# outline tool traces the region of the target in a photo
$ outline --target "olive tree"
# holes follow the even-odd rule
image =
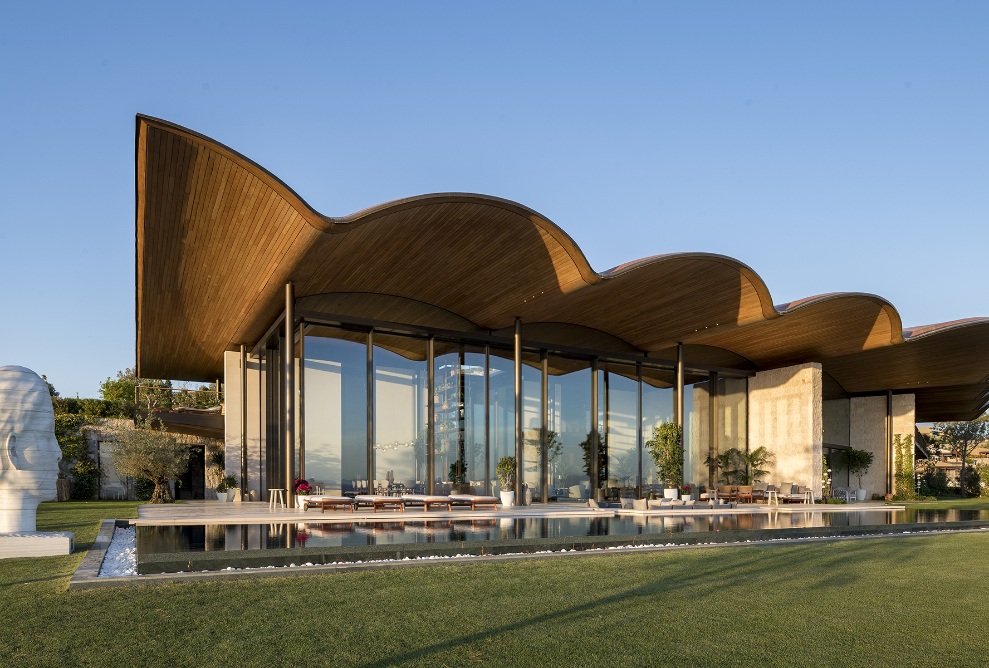
[[[187,446],[178,442],[176,438],[167,432],[160,420],[139,420],[135,428],[116,430],[116,439],[111,448],[111,458],[118,472],[123,475],[135,478],[146,478],[154,484],[154,490],[150,502],[154,504],[171,503],[173,499],[169,487],[169,481],[179,476],[186,471],[190,452]]]

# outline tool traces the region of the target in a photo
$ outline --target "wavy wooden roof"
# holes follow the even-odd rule
[[[283,308],[283,284],[292,280],[301,305],[314,310],[463,331],[497,331],[512,327],[516,315],[542,340],[556,339],[577,346],[594,342],[616,352],[635,350],[661,355],[683,341],[696,364],[738,361],[747,367],[766,368],[817,360],[848,392],[905,391],[918,392],[918,419],[940,419],[942,415],[973,417],[981,411],[989,377],[989,318],[903,330],[896,308],[878,296],[851,293],[822,295],[775,308],[767,286],[754,270],[733,258],[705,253],[676,253],[638,260],[602,273],[594,271],[571,237],[545,217],[517,203],[485,195],[446,193],[410,197],[335,219],[316,212],[290,188],[251,160],[202,135],[160,120],[138,116],[136,157],[137,363],[139,376],[208,380],[222,375],[222,352],[258,341]]]

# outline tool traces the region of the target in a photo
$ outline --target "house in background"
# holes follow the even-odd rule
[[[716,482],[708,457],[729,450],[765,446],[776,454],[769,481],[798,483],[821,491],[823,458],[850,447],[872,451],[877,459],[863,482],[871,493],[893,492],[893,435],[913,436],[916,422],[975,418],[985,410],[989,396],[989,318],[904,329],[895,306],[875,294],[835,293],[775,306],[769,289],[754,269],[730,257],[703,253],[661,254],[597,273],[563,229],[521,204],[485,195],[446,193],[410,197],[337,218],[318,213],[285,184],[246,157],[204,136],[161,120],[138,116],[136,131],[137,370],[138,376],[224,382],[226,466],[258,499],[302,475],[332,493],[353,493],[386,484],[433,493],[457,484],[492,493],[498,460],[515,455],[519,474],[541,501],[566,501],[659,482],[643,447],[659,423],[676,422],[684,427],[685,481],[703,487]],[[630,254],[642,244],[630,235]]]

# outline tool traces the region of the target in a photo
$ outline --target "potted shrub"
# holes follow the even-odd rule
[[[216,489],[217,499],[220,502],[227,502],[227,484],[226,477],[221,477],[216,485]]]
[[[503,506],[507,507],[512,506],[514,502],[516,483],[516,457],[505,456],[501,458],[498,463],[496,468],[496,472],[501,490],[500,495]]]
[[[653,438],[645,443],[645,447],[653,459],[660,477],[665,485],[664,494],[665,498],[677,498],[680,487],[683,483],[683,459],[682,428],[674,423],[664,422],[655,428]]]
[[[851,449],[844,452],[847,468],[850,475],[856,475],[859,487],[856,491],[856,496],[858,501],[865,501],[867,496],[867,490],[863,489],[861,478],[863,474],[867,473],[874,460],[874,453],[863,450]]]
[[[239,490],[237,479],[233,476],[228,475],[224,477],[223,481],[226,489],[226,501],[236,502],[240,502],[240,488]]]

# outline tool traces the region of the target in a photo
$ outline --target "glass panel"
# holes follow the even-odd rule
[[[540,354],[524,352],[522,368],[523,394],[523,430],[525,446],[523,474],[525,483],[532,492],[532,500],[540,500],[542,493],[541,456],[542,402],[541,398],[542,366]]]
[[[426,439],[428,401],[427,384],[427,343],[425,339],[375,333],[373,338],[374,346],[374,423],[375,427],[373,488],[379,493],[398,493],[424,490],[427,477],[427,462]]]
[[[684,385],[684,484],[689,484],[695,489],[709,484],[710,471],[707,461],[710,454],[710,403],[709,382],[705,380]]]
[[[604,446],[606,470],[605,477],[608,491],[607,498],[630,497],[637,497],[639,461],[637,443],[637,378],[635,366],[608,364],[602,370],[606,391],[604,395],[605,439]]]
[[[367,476],[367,369],[365,333],[320,328],[320,333],[327,336],[306,336],[304,345],[305,401],[305,471],[307,479],[326,493],[337,495],[347,492],[358,492]]]
[[[642,389],[642,424],[643,442],[654,438],[655,430],[664,422],[674,422],[674,413],[675,375],[672,371],[644,367]],[[659,488],[660,482],[652,456],[643,453],[643,491],[661,492]]]
[[[439,494],[454,492],[482,494],[486,492],[484,438],[484,350],[466,346],[436,341],[434,351],[434,412],[435,418],[434,491]]]
[[[718,452],[723,452],[733,448],[737,449],[741,452],[747,452],[747,380],[743,378],[731,378],[719,377],[718,401],[718,425],[719,429],[717,447]]]
[[[561,501],[583,501],[590,497],[590,478],[589,474],[591,421],[591,371],[589,361],[549,356],[548,402],[548,428],[551,445],[547,453],[547,458],[551,485],[555,487],[555,497]]]
[[[489,394],[488,402],[490,414],[490,450],[489,469],[490,473],[489,488],[492,492],[499,490],[495,473],[498,462],[502,457],[515,457],[515,425],[514,380],[514,364],[512,351],[492,348],[490,352],[489,369]]]

